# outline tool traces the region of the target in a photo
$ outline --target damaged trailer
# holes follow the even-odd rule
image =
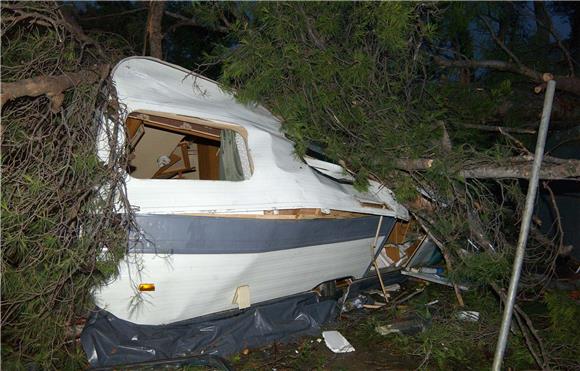
[[[300,159],[295,155],[293,144],[281,134],[281,122],[262,106],[241,104],[215,82],[177,66],[151,58],[133,57],[121,61],[112,72],[119,102],[126,112],[127,136],[111,137],[109,127],[101,130],[98,152],[103,161],[107,160],[111,141],[129,141],[130,163],[126,173],[126,193],[135,214],[137,230],[131,230],[127,255],[119,265],[119,275],[111,282],[95,290],[94,295],[98,307],[120,319],[140,325],[162,325],[249,306],[311,290],[324,282],[345,278],[361,279],[368,270],[375,255],[374,246],[382,247],[396,221],[409,219],[407,210],[395,201],[392,192],[372,180],[367,192],[359,192],[352,186],[352,178],[340,166],[312,158]]]

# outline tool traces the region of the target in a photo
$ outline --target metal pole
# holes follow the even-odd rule
[[[530,223],[534,207],[534,202],[537,190],[540,168],[544,153],[544,150],[551,112],[556,83],[552,80],[547,83],[547,87],[539,131],[535,151],[532,173],[529,183],[524,210],[512,273],[504,310],[500,332],[495,352],[494,360],[492,369],[495,371],[500,371],[507,343],[519,280],[528,236],[530,227]]]

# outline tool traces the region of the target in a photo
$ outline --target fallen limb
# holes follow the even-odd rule
[[[421,217],[413,213],[413,215],[422,228],[427,234],[432,241],[438,246],[445,260],[448,271],[453,271],[452,267],[451,256],[450,256],[446,246],[442,242],[437,239],[430,229],[422,219]],[[465,306],[463,298],[460,289],[458,285],[454,283],[452,283],[458,303],[461,308]]]
[[[451,60],[434,55],[433,60],[439,65],[446,68],[468,68],[470,69],[485,68],[501,71],[516,73],[527,77],[533,81],[538,83],[545,84],[545,75],[524,65],[520,65],[499,60]],[[580,95],[580,78],[567,76],[556,76],[553,78],[557,83],[557,89]]]
[[[459,174],[465,178],[492,179],[519,178],[528,179],[532,170],[532,161],[523,162],[516,160],[519,162],[508,163],[500,166],[488,165],[462,170]],[[542,163],[542,167],[540,171],[540,178],[547,180],[554,180],[574,178],[580,177],[580,160],[572,160],[562,160],[557,163]]]
[[[84,70],[77,72],[65,73],[58,76],[39,76],[15,82],[1,83],[0,108],[7,102],[14,99],[26,96],[35,97],[42,95],[46,95],[50,98],[59,96],[65,91],[73,87],[85,84],[92,84],[97,82],[108,74],[110,66],[106,64],[95,66],[95,70]]]
[[[518,128],[514,128],[492,125],[488,125],[468,124],[459,124],[463,127],[487,131],[501,132],[502,131],[509,133],[530,134],[535,134],[537,131],[534,129]]]
[[[514,316],[522,333],[529,351],[539,367],[546,370],[548,363],[548,356],[543,342],[529,317],[516,303],[513,308],[515,309]],[[492,282],[491,286],[492,288],[500,298],[501,302],[505,303],[506,299],[506,292]],[[534,340],[538,345],[538,351],[534,350],[533,344]],[[527,326],[528,331],[524,331]]]
[[[509,158],[502,160],[501,164],[487,163],[465,165],[464,168],[458,171],[458,175],[466,178],[489,179],[504,179],[508,178],[515,179],[519,178],[524,179],[528,179],[532,169],[533,160],[523,156]],[[544,160],[540,173],[540,178],[546,180],[556,180],[576,178],[580,178],[580,160],[572,159],[565,159],[552,158]],[[400,159],[395,161],[395,165],[398,169],[406,171],[422,171],[430,169],[433,165],[435,160],[431,159]]]

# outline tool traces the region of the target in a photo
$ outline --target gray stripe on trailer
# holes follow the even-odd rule
[[[137,215],[136,221],[141,233],[131,232],[129,245],[131,251],[146,253],[203,254],[257,253],[344,242],[374,237],[378,224],[379,216],[372,216],[348,219],[317,219],[287,220],[255,219],[173,215]],[[394,218],[384,216],[380,236],[388,235],[394,224]]]

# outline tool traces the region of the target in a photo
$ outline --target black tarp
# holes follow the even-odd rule
[[[97,310],[90,317],[81,335],[81,342],[91,366],[101,367],[174,358],[198,354],[209,354],[225,356],[238,352],[246,348],[256,348],[274,342],[288,342],[300,336],[320,334],[320,326],[336,318],[339,310],[336,300],[322,300],[314,293],[306,293],[254,306],[242,311],[236,311],[228,315],[197,318],[166,325],[138,325],[118,318],[104,310]]]
[[[138,325],[118,318],[105,310],[99,309],[90,316],[81,335],[81,342],[91,367],[105,367],[179,358],[198,355],[212,355],[224,357],[241,351],[246,348],[258,348],[276,342],[289,342],[306,335],[320,335],[322,325],[335,320],[339,314],[342,301],[356,296],[364,291],[379,287],[376,274],[351,283],[346,298],[322,298],[313,291],[262,303],[243,310],[235,310],[165,325]],[[381,272],[385,285],[404,282],[408,279],[398,271]]]

